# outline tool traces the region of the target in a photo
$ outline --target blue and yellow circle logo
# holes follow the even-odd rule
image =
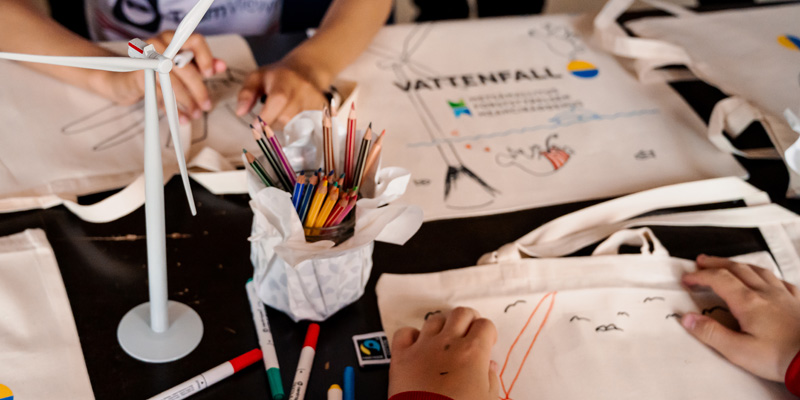
[[[592,78],[596,77],[599,73],[598,69],[591,63],[586,61],[577,60],[573,60],[568,64],[567,68],[570,73],[577,77],[585,79]]]
[[[0,384],[0,400],[13,400],[13,394],[12,392],[7,386]]]
[[[800,39],[796,36],[787,34],[785,35],[779,36],[777,40],[779,44],[791,50],[800,51]]]

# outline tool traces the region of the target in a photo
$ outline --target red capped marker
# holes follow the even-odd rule
[[[289,400],[303,400],[308,381],[313,363],[314,356],[320,329],[319,325],[315,323],[311,323],[308,328],[303,347],[301,351],[295,377],[290,392]]]
[[[228,377],[250,365],[262,359],[262,351],[259,349],[254,349],[184,382],[147,400],[178,400],[186,398]]]

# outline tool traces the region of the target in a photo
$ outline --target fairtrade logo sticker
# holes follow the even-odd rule
[[[573,60],[568,64],[567,68],[570,73],[575,76],[579,78],[587,79],[596,77],[599,73],[598,69],[591,63],[585,61],[577,60]]]
[[[14,399],[12,391],[6,386],[1,384],[0,385],[0,400],[12,400]]]
[[[362,356],[365,360],[383,359],[386,357],[383,353],[381,345],[378,340],[374,339],[369,339],[365,340],[358,340],[359,348],[361,352]]]
[[[452,109],[456,118],[457,118],[463,114],[467,115],[472,116],[470,109],[466,106],[465,101],[462,99],[457,102],[448,101],[449,105]]]
[[[797,36],[786,34],[788,35],[782,35],[777,38],[778,43],[787,48],[796,51],[800,51],[800,40]]]

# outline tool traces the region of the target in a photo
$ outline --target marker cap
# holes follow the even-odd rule
[[[315,323],[311,323],[309,326],[303,347],[310,347],[316,351],[316,347],[320,329],[319,325]]]
[[[259,349],[254,349],[233,359],[229,361],[233,367],[235,373],[246,367],[262,359],[262,351]]]
[[[281,400],[285,399],[285,394],[283,388],[280,372],[278,368],[271,368],[267,370],[267,374],[270,390],[271,388],[272,400]]]

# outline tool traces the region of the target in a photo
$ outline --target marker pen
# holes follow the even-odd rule
[[[283,400],[285,396],[282,383],[277,355],[265,308],[257,295],[253,281],[251,279],[246,282],[246,289],[258,338],[259,344],[263,352],[263,359],[273,400]]]
[[[327,393],[327,400],[342,400],[343,398],[342,390],[339,385],[335,384],[333,384],[329,389]]]
[[[289,400],[303,400],[311,370],[320,329],[319,325],[315,323],[311,323],[308,328],[307,335],[306,334],[304,345],[301,351],[295,376],[290,392]]]
[[[260,349],[254,349],[184,382],[147,400],[180,400],[188,397],[230,376],[244,368],[256,362],[263,357]]]
[[[352,366],[347,366],[344,371],[344,400],[355,400],[355,387],[354,389],[355,381],[354,370]]]

